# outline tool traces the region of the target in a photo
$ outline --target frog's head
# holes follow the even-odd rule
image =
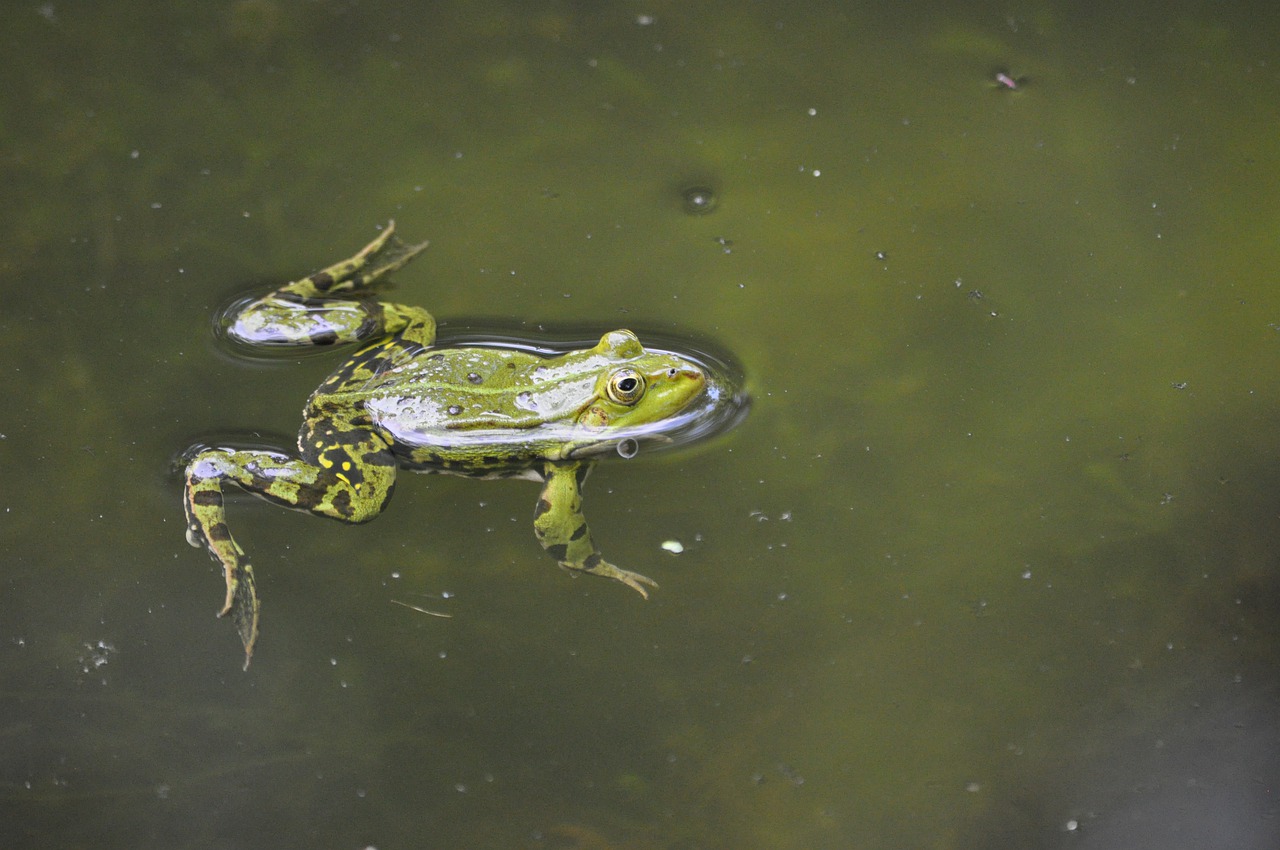
[[[616,330],[605,334],[593,350],[606,364],[597,378],[591,402],[584,407],[578,418],[578,426],[602,438],[601,443],[617,444],[620,453],[626,456],[633,452],[637,441],[661,435],[665,423],[670,422],[703,391],[707,380],[703,370],[691,361],[672,353],[646,351],[634,333],[628,330]]]

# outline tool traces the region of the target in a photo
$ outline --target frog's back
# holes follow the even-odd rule
[[[347,400],[363,404],[375,427],[389,436],[397,453],[406,464],[462,472],[507,467],[519,468],[554,453],[554,449],[569,438],[581,410],[592,398],[596,377],[588,373],[567,374],[554,367],[554,362],[527,352],[465,347],[420,351],[411,358],[376,370]]]

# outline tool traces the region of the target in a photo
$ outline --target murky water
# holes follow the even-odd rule
[[[1080,9],[1078,4],[616,3],[27,4],[6,12],[0,116],[7,195],[0,207],[0,545],[0,844],[6,847],[701,848],[1276,847],[1280,766],[1276,553],[1280,544],[1280,192],[1280,52],[1275,13],[1193,2]],[[338,358],[242,359],[217,344],[211,320],[231,299],[347,255],[391,218],[431,248],[398,276],[396,296],[461,329],[483,321],[593,332],[631,325],[724,345],[745,366],[756,404],[744,425],[708,445],[602,465],[585,494],[594,535],[610,559],[662,583],[647,604],[623,587],[558,572],[532,539],[533,484],[408,477],[384,517],[354,529],[244,499],[230,505],[232,528],[255,557],[264,602],[262,643],[247,674],[231,624],[213,618],[223,590],[212,561],[185,544],[174,455],[210,433],[288,443],[306,396]]]

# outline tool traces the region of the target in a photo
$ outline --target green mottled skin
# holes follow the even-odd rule
[[[535,510],[534,531],[545,550],[563,567],[618,580],[644,595],[654,581],[606,562],[595,545],[581,510],[581,487],[596,457],[629,437],[657,431],[701,392],[707,379],[696,365],[672,354],[647,352],[629,330],[607,332],[596,347],[548,358],[517,351],[481,347],[434,349],[435,321],[424,309],[373,300],[365,290],[371,283],[403,266],[427,245],[408,246],[393,237],[394,224],[353,257],[247,304],[232,319],[230,335],[254,346],[302,346],[370,342],[330,376],[307,401],[296,457],[278,452],[198,447],[187,464],[185,494],[188,542],[205,547],[224,570],[227,594],[220,615],[231,614],[244,645],[247,665],[257,639],[260,606],[248,557],[228,531],[223,504],[223,485],[230,483],[275,503],[351,523],[367,522],[387,506],[399,468],[480,477],[522,477],[544,482]]]

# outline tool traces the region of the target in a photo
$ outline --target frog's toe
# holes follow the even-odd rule
[[[660,586],[655,581],[643,575],[636,573],[627,571],[619,570],[619,574],[613,577],[639,593],[644,599],[648,600],[648,592],[644,585],[657,589]]]
[[[245,574],[243,567],[239,565],[228,566],[224,565],[226,592],[222,608],[218,611],[217,615],[220,619],[231,613],[239,595]]]
[[[593,558],[588,558],[583,568],[588,573],[616,580],[636,591],[644,598],[648,599],[648,592],[645,585],[655,589],[659,587],[658,583],[644,575],[619,568],[601,559],[596,555],[592,564]]]

